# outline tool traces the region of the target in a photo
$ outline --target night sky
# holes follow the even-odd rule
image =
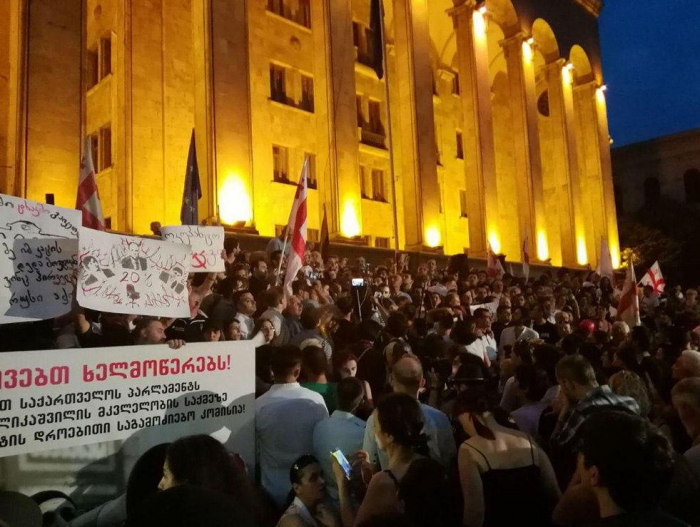
[[[700,127],[700,0],[606,0],[600,20],[604,75],[608,90],[607,94],[611,136],[615,147]]]

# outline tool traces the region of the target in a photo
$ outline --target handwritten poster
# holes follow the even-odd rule
[[[78,230],[81,224],[81,211],[63,208],[0,194],[0,323],[24,322],[56,317],[70,312],[74,290],[72,277],[77,266]]]
[[[79,266],[77,300],[81,306],[107,312],[168,317],[189,317],[187,278],[190,266],[190,249],[186,246],[162,241],[108,233],[81,227],[79,239]]]
[[[180,226],[170,226],[161,228],[162,239],[169,242],[178,243],[191,246],[192,256],[190,272],[225,272],[225,267],[222,255],[224,247],[224,227]]]

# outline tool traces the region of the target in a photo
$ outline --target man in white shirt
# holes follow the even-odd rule
[[[529,327],[531,323],[529,312],[525,307],[517,307],[513,310],[512,317],[512,325],[504,329],[500,335],[499,352],[500,359],[505,359],[505,348],[510,345],[511,351],[517,342],[523,341],[527,341],[539,338],[539,334]]]
[[[660,303],[658,297],[654,293],[654,288],[650,285],[645,285],[643,289],[643,295],[640,301],[640,309],[642,317],[651,317],[655,314],[656,308],[658,308]]]
[[[492,314],[487,308],[479,308],[474,311],[474,315],[476,323],[477,339],[466,347],[468,353],[481,357],[487,367],[490,367],[491,363],[497,360],[498,356],[498,346],[491,330]]]
[[[282,287],[273,287],[268,290],[265,295],[265,299],[267,304],[267,308],[260,317],[261,320],[270,320],[274,326],[275,332],[275,337],[272,342],[272,345],[279,346],[288,344],[290,339],[289,329],[284,318],[283,312],[287,306],[287,300]]]
[[[364,390],[362,382],[355,377],[347,377],[338,383],[336,392],[337,408],[330,417],[316,424],[313,436],[313,451],[320,464],[324,474],[333,474],[331,451],[332,452],[339,448],[347,458],[362,449],[366,425],[364,421],[356,417],[354,413],[364,398]],[[328,477],[326,481],[326,489],[330,498],[337,504],[338,500],[338,489],[334,478]]]
[[[248,340],[252,338],[254,333],[254,321],[252,317],[257,308],[255,299],[252,293],[247,290],[242,290],[234,293],[232,298],[236,311],[235,319],[239,321],[241,332],[241,340]]]
[[[275,349],[271,358],[271,366],[275,379],[275,383],[268,392],[259,397],[255,402],[256,451],[262,486],[272,497],[280,508],[284,505],[291,487],[289,476],[290,469],[295,460],[303,453],[312,452],[314,426],[329,415],[325,402],[320,394],[301,387],[297,381],[300,373],[302,356],[300,350],[292,346],[282,346]]]
[[[456,456],[457,451],[450,421],[444,413],[423,403],[420,404],[424,419],[424,425],[423,432],[430,438],[428,444],[430,451],[431,458],[438,461],[445,467],[449,467]],[[408,355],[398,360],[393,366],[390,381],[394,392],[404,393],[418,399],[419,392],[425,383],[422,367],[419,360],[414,355]],[[368,420],[363,443],[363,449],[368,453],[371,463],[378,464],[385,470],[388,466],[388,455],[378,447],[375,435],[375,410]]]

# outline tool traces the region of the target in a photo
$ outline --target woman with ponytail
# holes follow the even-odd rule
[[[388,454],[389,461],[387,469],[371,475],[371,466],[364,452],[358,453],[362,466],[363,480],[369,473],[371,477],[364,498],[356,514],[352,507],[350,492],[350,483],[337,462],[332,463],[339,491],[341,513],[343,527],[351,527],[377,515],[399,511],[399,501],[398,496],[399,484],[411,465],[415,460],[427,458],[429,454],[428,436],[423,433],[424,421],[419,403],[411,396],[400,393],[393,393],[382,399],[373,415],[375,435],[378,446]]]
[[[499,424],[494,416],[495,404],[488,396],[485,384],[470,386],[458,396],[453,409],[454,417],[469,438],[461,444],[458,454],[459,475],[464,501],[463,526],[468,527],[482,527],[514,525],[519,524],[545,526],[550,525],[551,513],[561,494],[553,468],[546,454],[526,434]]]

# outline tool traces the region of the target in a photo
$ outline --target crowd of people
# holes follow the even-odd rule
[[[537,525],[700,526],[700,312],[697,289],[671,288],[658,297],[649,286],[640,293],[641,324],[633,327],[614,318],[623,283],[585,271],[548,268],[527,279],[506,274],[490,277],[485,270],[470,268],[465,256],[442,264],[432,257],[413,266],[406,255],[378,266],[309,250],[291,297],[280,288],[285,259],[279,237],[270,241],[266,251],[247,252],[231,237],[225,243],[226,272],[193,275],[189,281],[191,318],[171,320],[103,313],[75,308],[72,315],[41,324],[36,331],[21,336],[4,327],[5,344],[23,349],[85,347],[166,343],[176,349],[188,343],[251,340],[256,348],[256,473],[209,436],[188,436],[149,454],[152,486],[127,502],[127,526],[256,525],[290,527],[412,526],[417,527]]]

